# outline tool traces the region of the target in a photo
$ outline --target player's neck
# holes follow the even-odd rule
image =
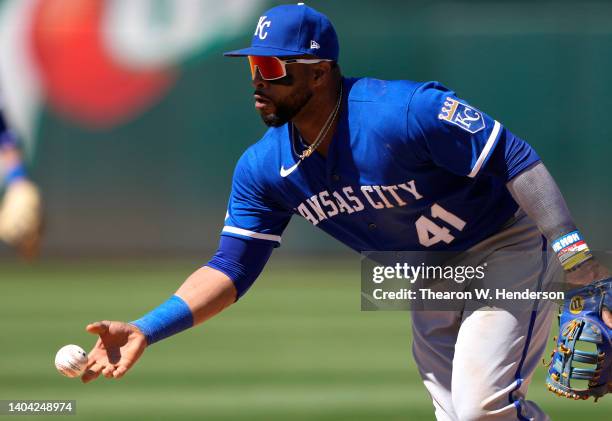
[[[309,145],[314,144],[329,118],[334,112],[339,100],[341,79],[333,81],[329,89],[324,90],[321,94],[314,95],[306,105],[292,121],[305,143]],[[323,139],[315,151],[326,157],[332,139],[337,127],[339,111],[332,122]]]

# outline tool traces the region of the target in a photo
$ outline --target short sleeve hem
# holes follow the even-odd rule
[[[280,246],[281,242],[281,236],[279,235],[260,233],[227,225],[223,227],[221,234],[222,235],[230,236],[250,240],[263,240],[267,242],[274,242],[276,247]]]

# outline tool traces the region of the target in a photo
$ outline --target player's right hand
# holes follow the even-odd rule
[[[127,323],[116,321],[100,321],[88,325],[86,329],[89,333],[100,335],[95,345],[88,355],[88,363],[85,371],[81,378],[82,382],[86,383],[97,378],[101,373],[107,378],[121,378],[136,362],[145,350],[147,343],[144,334],[136,327]]]

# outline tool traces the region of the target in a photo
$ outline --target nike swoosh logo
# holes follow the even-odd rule
[[[283,165],[281,165],[280,172],[281,177],[286,177],[295,171],[295,170],[301,162],[301,160],[300,159],[297,163],[287,169],[285,169]]]

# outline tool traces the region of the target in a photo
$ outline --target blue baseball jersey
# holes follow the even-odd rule
[[[459,98],[438,82],[386,81],[367,78],[344,78],[342,106],[337,127],[326,158],[316,153],[300,162],[298,156],[306,147],[293,133],[292,123],[268,130],[260,141],[248,148],[239,160],[234,172],[231,195],[222,235],[280,245],[282,233],[294,214],[302,217],[356,251],[413,250],[465,250],[496,232],[519,208],[504,185],[513,177],[540,159],[528,144],[511,133],[498,122]]]

